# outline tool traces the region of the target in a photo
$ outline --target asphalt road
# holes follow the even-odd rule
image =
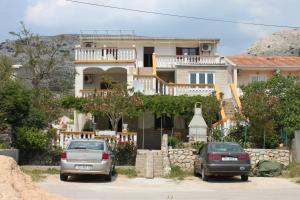
[[[214,178],[209,181],[211,182],[203,182],[199,177],[191,177],[181,181],[176,181],[162,178],[148,179],[139,178],[129,179],[123,176],[115,177],[112,182],[106,182],[100,178],[82,177],[77,178],[69,182],[60,182],[58,175],[51,175],[44,181],[38,184],[49,191],[74,200],[92,200],[96,199],[107,200],[105,199],[114,200],[161,200],[188,200],[192,199],[211,200],[281,200],[300,200],[300,185],[294,183],[290,180],[279,178],[250,178],[248,182],[241,182],[239,178]]]

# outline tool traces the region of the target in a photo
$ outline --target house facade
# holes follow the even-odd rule
[[[231,66],[227,62],[225,58],[218,55],[217,51],[219,39],[211,38],[178,38],[137,36],[133,34],[82,34],[80,38],[80,42],[75,49],[75,65],[77,74],[75,80],[75,93],[76,97],[86,97],[95,93],[103,94],[106,90],[102,77],[110,77],[113,81],[126,83],[128,87],[147,95],[161,94],[174,96],[181,95],[209,95],[213,93],[219,95],[223,93],[225,98],[232,99],[232,93],[230,89],[230,85],[233,81]],[[122,119],[128,124],[129,130],[135,130],[139,134],[141,129],[147,130],[147,134],[148,140],[155,140],[160,137],[161,127],[161,120],[152,114],[146,112],[143,116],[136,119]],[[110,129],[108,119],[96,119],[89,115],[75,112],[74,121],[74,131],[83,131],[87,122],[91,119],[95,129],[100,130],[105,130]],[[187,124],[180,118],[173,119],[164,119],[163,127],[173,124],[175,130],[187,131]],[[225,120],[226,116],[225,112],[221,110],[221,117]],[[158,142],[160,147],[160,138]]]
[[[274,57],[266,56],[228,56],[227,59],[228,64],[231,65],[233,80],[234,84],[239,88],[242,85],[246,85],[254,81],[265,81],[269,78],[276,73],[281,73],[279,74],[285,75],[300,76],[300,57],[284,56],[272,56]]]

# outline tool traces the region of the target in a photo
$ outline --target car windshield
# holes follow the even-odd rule
[[[80,149],[97,150],[104,150],[104,144],[103,142],[95,141],[71,141],[70,145],[68,147],[69,151],[71,149]]]
[[[230,143],[212,143],[210,146],[210,150],[213,152],[232,152],[241,153],[245,151],[239,146],[241,145]]]

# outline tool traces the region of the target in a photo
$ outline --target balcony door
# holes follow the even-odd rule
[[[152,55],[154,52],[154,47],[144,47],[144,67],[153,67],[152,56]]]

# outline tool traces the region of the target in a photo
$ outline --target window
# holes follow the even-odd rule
[[[214,84],[215,82],[215,77],[214,73],[208,72],[194,72],[190,73],[190,84]]]
[[[251,75],[250,78],[251,82],[256,81],[266,81],[267,79],[267,75],[263,74],[257,74],[255,75]]]
[[[196,55],[196,48],[182,48],[182,55]]]

